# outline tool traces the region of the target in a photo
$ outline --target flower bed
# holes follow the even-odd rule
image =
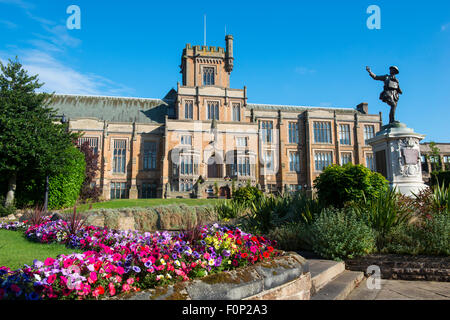
[[[48,258],[44,261],[35,260],[32,266],[25,265],[22,269],[13,271],[5,267],[0,267],[0,299],[25,299],[29,300],[44,299],[97,299],[114,296],[121,293],[130,292],[205,276],[209,274],[230,270],[270,259],[279,255],[279,251],[273,249],[271,241],[266,238],[245,233],[238,228],[230,228],[218,225],[204,226],[188,232],[167,232],[143,233],[135,231],[119,231],[91,226],[83,227],[75,234],[70,234],[66,221],[51,221],[47,219],[42,224],[29,227],[25,233],[30,240],[45,243],[56,242],[87,251],[81,254],[60,255],[56,259]],[[22,226],[0,225],[0,228],[21,230]]]

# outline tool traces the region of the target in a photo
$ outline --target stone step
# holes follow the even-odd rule
[[[313,295],[333,279],[337,277],[340,274],[345,271],[345,263],[330,260],[314,259],[308,259],[309,264],[311,276],[311,295]]]
[[[338,276],[323,287],[313,296],[312,296],[311,300],[342,300],[346,299],[348,295],[352,292],[355,287],[365,279],[363,272],[345,270],[345,271],[338,275]]]

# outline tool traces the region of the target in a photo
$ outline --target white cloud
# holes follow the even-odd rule
[[[72,36],[65,26],[35,15],[30,12],[34,7],[34,5],[22,0],[0,0],[0,4],[11,4],[16,5],[24,9],[28,17],[38,22],[42,28],[42,31],[38,31],[31,34],[32,38],[27,41],[29,48],[21,48],[14,45],[8,45],[8,52],[0,52],[0,61],[6,63],[9,58],[13,59],[17,55],[20,62],[30,75],[38,74],[40,82],[46,84],[40,89],[41,91],[71,94],[90,95],[129,95],[135,92],[134,90],[97,74],[81,72],[63,62],[70,60],[70,53],[76,48],[80,47],[82,43],[81,39],[76,38]]]
[[[20,62],[30,75],[38,74],[39,81],[46,84],[39,90],[49,92],[55,92],[61,94],[100,95],[129,95],[134,90],[98,75],[89,73],[88,74],[80,72],[63,64],[50,54],[36,49],[22,51],[19,56]],[[2,56],[4,64],[8,58],[14,58]]]

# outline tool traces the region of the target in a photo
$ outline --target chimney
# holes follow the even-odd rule
[[[226,63],[225,67],[227,72],[230,73],[233,69],[234,64],[233,63],[234,59],[233,54],[233,36],[231,35],[226,35],[225,39],[226,43]]]
[[[361,113],[364,114],[368,114],[368,103],[364,102],[357,105],[356,110]]]

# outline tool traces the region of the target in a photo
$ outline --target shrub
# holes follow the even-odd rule
[[[327,167],[322,174],[317,177],[314,182],[314,187],[316,188],[319,200],[326,206],[343,207],[346,202],[351,201],[357,201],[364,198],[371,199],[377,198],[380,193],[388,189],[388,181],[380,174],[372,171],[362,165],[354,165],[350,163],[343,166],[335,165]]]
[[[276,241],[279,249],[287,251],[297,251],[302,249],[305,250],[312,250],[312,243],[311,226],[303,222],[290,222],[275,228],[268,233],[268,238]]]
[[[237,190],[233,193],[233,201],[237,203],[241,203],[247,205],[254,202],[259,201],[263,196],[263,195],[262,191],[255,187],[251,186],[245,186],[247,187],[242,187]]]
[[[410,224],[404,223],[397,226],[390,231],[386,238],[386,245],[382,252],[400,254],[423,255],[450,255],[450,214],[438,214],[434,216],[426,219],[418,224]]]
[[[246,206],[244,204],[233,201],[224,201],[219,203],[214,206],[214,211],[216,212],[218,217],[220,221],[228,222],[229,221],[237,218],[243,215],[248,210]]]
[[[411,216],[411,212],[403,203],[399,201],[400,194],[396,190],[389,189],[380,193],[378,197],[373,199],[363,199],[359,204],[354,207],[361,217],[365,219],[368,225],[377,232],[377,241],[376,241],[378,249],[384,248],[385,238],[388,233],[389,233],[390,229],[408,220]]]
[[[340,260],[348,258],[352,258],[369,254],[375,250],[375,233],[352,209],[333,209],[329,208],[323,210],[318,218],[311,226],[311,239],[313,246],[313,250],[318,254],[328,259]]]
[[[70,146],[64,155],[66,164],[61,173],[55,176],[49,177],[49,190],[48,209],[58,209],[66,207],[70,207],[74,205],[80,193],[81,188],[85,178],[85,168],[86,166],[84,154],[78,150],[75,146]]]
[[[431,186],[440,185],[442,182],[448,189],[450,186],[450,171],[435,171],[431,172]]]
[[[5,206],[4,203],[4,197],[0,197],[0,217],[3,217],[8,216],[12,214],[15,214],[16,210],[16,209],[15,205],[9,205]]]

